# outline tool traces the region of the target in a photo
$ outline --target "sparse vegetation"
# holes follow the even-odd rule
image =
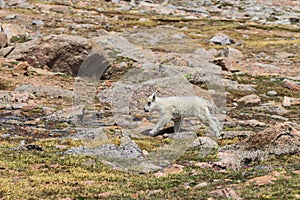
[[[26,27],[27,33],[11,37],[9,46],[26,42],[33,38],[51,34],[60,34],[79,35],[89,39],[115,31],[116,36],[127,37],[129,42],[135,44],[142,50],[153,51],[160,60],[149,64],[161,64],[184,67],[194,67],[186,53],[195,54],[205,60],[205,65],[209,65],[209,59],[203,55],[194,53],[196,49],[213,50],[216,57],[228,46],[242,52],[244,58],[238,58],[235,62],[244,68],[237,72],[223,71],[219,76],[244,85],[253,86],[253,90],[234,89],[226,86],[227,114],[223,131],[257,133],[282,122],[288,121],[299,124],[300,110],[298,105],[282,107],[283,96],[300,98],[300,90],[285,87],[283,80],[298,75],[300,60],[299,48],[300,42],[299,16],[286,25],[276,23],[283,12],[292,11],[296,2],[282,1],[289,6],[286,10],[277,13],[278,5],[269,17],[260,16],[258,20],[247,13],[246,5],[212,0],[212,6],[208,15],[199,10],[189,12],[183,9],[171,10],[177,6],[193,7],[190,1],[172,1],[173,6],[166,7],[159,13],[159,7],[141,7],[96,0],[82,1],[51,1],[27,0],[35,6],[29,9],[21,6],[2,8],[3,16],[14,13],[18,14],[17,19],[0,18],[0,22],[4,24],[11,23]],[[33,108],[16,104],[17,109],[0,101],[0,199],[171,199],[201,199],[206,200],[212,198],[211,191],[224,188],[232,188],[241,199],[249,200],[256,199],[300,199],[300,151],[277,156],[276,152],[261,160],[251,160],[236,170],[227,168],[217,163],[220,159],[216,148],[202,150],[202,146],[188,148],[175,162],[183,170],[167,172],[163,171],[140,174],[116,169],[98,157],[67,154],[66,151],[74,147],[95,147],[108,143],[117,146],[121,144],[122,127],[115,122],[113,115],[113,106],[108,103],[96,103],[95,107],[99,118],[97,122],[102,125],[107,138],[100,141],[93,139],[81,140],[71,138],[77,131],[68,120],[56,122],[45,118],[52,113],[74,104],[73,99],[33,96],[29,100]],[[51,77],[27,73],[25,69],[13,70],[22,59],[12,60],[0,57],[0,90],[11,91],[21,84],[25,84],[59,86],[74,91],[75,78],[65,74],[58,74]],[[105,89],[114,87],[114,83],[118,81],[131,70],[145,68],[141,60],[120,56],[121,50],[116,48],[108,50],[114,60],[96,87],[97,93]],[[171,144],[171,139],[162,135],[155,137],[140,136],[133,133],[130,137],[145,154],[155,152],[160,146]],[[221,148],[228,148],[247,141],[247,136],[242,135],[216,141]],[[225,34],[236,42],[227,46],[209,43],[209,39],[218,34]],[[257,94],[262,101],[258,104],[247,104],[236,100],[251,94]],[[278,70],[266,73],[268,66],[256,72],[254,67],[257,62],[273,65]],[[19,148],[24,143],[37,145],[42,151]],[[260,142],[252,141],[252,150],[260,149],[259,143],[268,146],[270,139]],[[205,135],[207,128],[203,126],[195,132],[198,137]],[[136,119],[141,123],[150,121],[145,116],[138,113]],[[32,24],[32,18],[43,20],[44,25],[40,27]],[[199,81],[192,86],[208,89],[206,83]],[[287,56],[276,57],[276,53],[282,52],[292,54]],[[254,119],[260,122],[256,125],[244,123]],[[299,129],[292,137],[290,132],[284,133],[294,139],[299,133]],[[183,76],[191,82],[192,74],[188,73]],[[271,90],[277,92],[274,96],[266,94]],[[255,178],[262,178],[262,183],[255,182]],[[196,8],[206,8],[206,5],[197,5]],[[139,98],[139,102],[146,103],[144,98]],[[230,199],[223,196],[213,199]],[[299,80],[294,81],[299,85]],[[150,55],[139,55],[146,57]]]

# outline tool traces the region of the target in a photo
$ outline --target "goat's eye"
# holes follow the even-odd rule
[[[151,102],[148,102],[148,106],[152,105],[151,104]]]

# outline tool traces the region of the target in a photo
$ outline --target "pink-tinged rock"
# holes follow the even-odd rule
[[[251,184],[253,183],[257,185],[273,185],[274,183],[273,181],[277,179],[273,176],[269,175],[264,175],[266,176],[262,176],[251,179],[246,182],[246,184]]]
[[[239,121],[239,123],[243,125],[255,127],[259,127],[266,126],[266,124],[255,119],[251,119],[253,120]]]
[[[258,95],[254,94],[250,94],[252,95],[248,95],[241,98],[236,101],[239,102],[244,102],[246,104],[257,104],[261,102],[261,99]]]
[[[296,90],[299,91],[300,89],[300,85],[297,84],[291,81],[287,80],[284,82],[284,86],[292,90]]]
[[[210,61],[210,62],[215,64],[221,67],[223,69],[221,70],[233,72],[240,71],[241,69],[241,68],[237,62],[229,58],[223,57],[217,57],[219,58],[215,58],[211,60]]]
[[[206,182],[202,182],[194,186],[195,189],[199,189],[207,186],[209,184]]]
[[[287,106],[295,106],[300,105],[300,98],[294,98],[285,96],[283,101],[282,105],[286,107]]]
[[[105,192],[98,194],[98,197],[103,198],[105,198],[113,195],[112,192],[108,192],[110,191],[106,192]]]
[[[164,169],[163,170],[163,171],[155,173],[155,176],[158,177],[164,177],[169,175],[170,174],[179,174],[183,172],[183,170],[184,166],[176,164],[174,164]]]
[[[234,190],[230,188],[222,188],[224,189],[219,189],[211,191],[209,194],[213,196],[220,197],[230,198],[236,200],[241,200],[242,198],[238,196]]]

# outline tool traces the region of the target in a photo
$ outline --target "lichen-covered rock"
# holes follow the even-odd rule
[[[289,122],[284,122],[286,123],[281,123],[259,132],[251,135],[239,144],[228,146],[221,147],[218,156],[221,160],[215,163],[219,166],[223,166],[224,168],[228,168],[239,169],[241,166],[246,165],[252,162],[257,162],[268,157],[272,155],[280,156],[281,155],[292,154],[300,152],[300,129],[299,125]]]

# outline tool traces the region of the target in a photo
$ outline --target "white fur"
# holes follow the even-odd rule
[[[174,122],[174,131],[179,133],[184,118],[189,117],[196,117],[203,123],[207,126],[214,132],[215,136],[219,137],[221,129],[220,123],[218,119],[213,116],[212,111],[216,109],[215,105],[209,101],[205,99],[195,96],[183,96],[159,97],[154,93],[149,96],[147,104],[144,108],[145,112],[150,112],[157,111],[160,113],[161,117],[159,121],[155,127],[149,132],[152,136],[156,135],[160,130],[162,128],[171,120]]]

